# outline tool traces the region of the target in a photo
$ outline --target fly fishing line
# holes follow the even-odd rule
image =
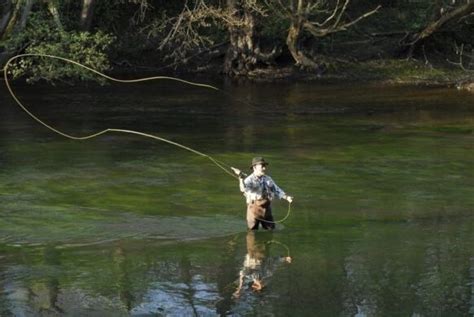
[[[34,120],[48,129],[66,138],[74,140],[88,140],[104,134],[114,132],[118,133],[131,134],[149,138],[170,144],[193,153],[209,160],[217,167],[234,178],[239,178],[230,171],[230,165],[224,163],[206,154],[171,140],[139,131],[124,129],[112,128],[108,128],[92,134],[83,136],[75,136],[59,130],[41,120],[26,107],[19,99],[14,92],[10,84],[8,77],[8,68],[14,61],[20,58],[39,57],[54,59],[72,64],[87,70],[101,77],[109,80],[115,82],[127,84],[156,80],[168,80],[180,82],[189,85],[218,91],[222,91],[216,87],[211,85],[193,82],[174,77],[166,76],[154,76],[135,79],[120,79],[109,76],[92,68],[70,59],[53,55],[34,53],[29,53],[25,54],[21,54],[11,57],[6,63],[3,69],[5,84],[10,94],[18,106],[30,116]],[[273,223],[280,223],[284,221],[289,217],[291,210],[291,203],[289,203],[287,215],[283,219],[275,221],[270,221],[262,219],[257,220]]]

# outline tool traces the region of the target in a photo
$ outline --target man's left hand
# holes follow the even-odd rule
[[[287,196],[286,199],[289,203],[292,203],[293,199],[293,197],[291,196]]]

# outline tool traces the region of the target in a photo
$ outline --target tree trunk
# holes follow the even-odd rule
[[[290,4],[291,15],[290,27],[288,31],[286,42],[288,48],[295,62],[295,65],[303,69],[314,69],[318,66],[312,59],[307,56],[299,49],[298,45],[298,41],[303,30],[306,19],[304,9],[305,2],[302,0],[298,0],[297,2],[291,1]]]
[[[34,0],[18,0],[14,8],[11,1],[7,1],[7,6],[4,10],[1,22],[0,35],[0,40],[5,40],[14,32],[20,32],[26,27],[26,23],[31,11],[33,4]],[[6,51],[0,53],[0,65],[3,66],[10,56],[12,56],[15,52]]]
[[[2,24],[4,24],[1,35],[1,40],[5,40],[14,30],[20,17],[20,13],[22,5],[22,1],[18,1],[13,9],[10,2],[10,12],[7,12],[7,16],[2,17]]]
[[[230,44],[225,55],[224,68],[224,73],[230,75],[238,76],[247,74],[253,68],[256,63],[256,58],[251,54],[255,51],[254,41],[255,17],[243,7],[239,0],[228,0],[227,5],[229,10],[235,11],[234,14],[238,16],[239,23],[229,25],[229,34]]]
[[[411,37],[411,42],[407,43],[408,49],[408,56],[411,57],[416,47],[417,46],[435,33],[440,29],[446,24],[462,17],[474,13],[474,1],[471,1],[457,8],[442,15],[437,20],[430,23],[420,32],[415,34]]]
[[[3,36],[3,34],[9,22],[13,12],[13,6],[11,0],[6,0],[4,4],[4,6],[2,10],[2,15],[0,21],[0,38],[4,37]]]
[[[64,30],[61,20],[58,8],[54,1],[49,1],[48,4],[48,9],[52,16],[59,30],[62,31]]]
[[[80,19],[80,26],[81,30],[86,31],[90,31],[92,23],[93,16],[94,14],[95,0],[82,0],[82,9]]]
[[[22,12],[20,20],[19,27],[16,31],[18,32],[22,30],[26,27],[26,23],[29,16],[31,12],[32,7],[34,2],[34,0],[26,0]]]
[[[303,22],[300,18],[296,18],[291,22],[286,41],[287,46],[292,56],[295,61],[297,66],[306,69],[316,69],[318,66],[318,64],[314,62],[311,58],[307,57],[298,47],[298,40],[300,36],[303,26]]]

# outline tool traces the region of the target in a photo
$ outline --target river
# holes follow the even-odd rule
[[[129,85],[28,85],[13,83],[20,99],[42,120],[60,130],[79,136],[110,128],[138,130],[178,142],[247,172],[253,156],[264,156],[269,163],[268,172],[282,189],[295,197],[289,217],[272,232],[246,233],[245,204],[236,181],[205,158],[166,143],[129,134],[109,133],[88,141],[73,141],[50,132],[17,107],[3,86],[0,91],[0,316],[220,316],[465,316],[474,314],[474,95],[446,88],[360,84],[280,83],[238,84],[211,81],[224,91],[215,91],[162,81]],[[281,219],[288,213],[287,202],[274,202],[274,218]],[[254,290],[251,283],[257,276],[262,282],[262,290]]]

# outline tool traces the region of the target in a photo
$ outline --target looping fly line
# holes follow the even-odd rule
[[[74,136],[61,131],[44,122],[26,108],[16,95],[10,85],[8,78],[8,67],[17,59],[27,57],[44,57],[63,61],[80,67],[111,81],[128,84],[156,80],[170,80],[180,82],[189,85],[220,91],[217,87],[210,85],[188,81],[178,78],[166,76],[156,76],[133,79],[118,79],[107,75],[92,68],[70,59],[53,55],[30,53],[13,56],[7,61],[3,69],[5,82],[7,89],[14,100],[30,117],[48,129],[66,138],[74,140],[88,140],[110,132],[114,132],[121,133],[138,135],[144,137],[150,138],[170,144],[191,152],[199,156],[206,158],[223,171],[234,178],[239,178],[229,170],[230,166],[204,153],[178,143],[161,137],[137,131],[124,129],[110,128],[105,129],[96,133],[84,136]],[[291,210],[290,203],[287,214],[282,220],[272,221],[258,219],[262,221],[274,223],[279,223],[285,221],[289,215]]]

